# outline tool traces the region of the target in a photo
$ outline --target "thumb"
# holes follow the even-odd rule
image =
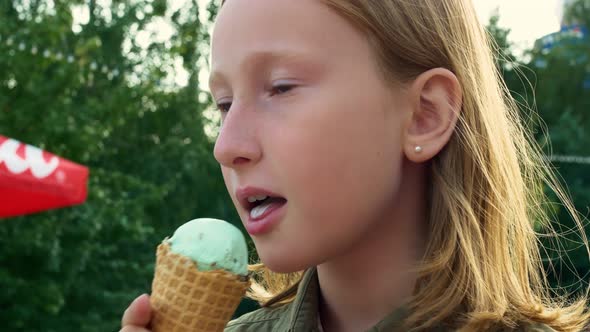
[[[149,295],[143,294],[134,300],[126,310],[123,316],[122,321],[122,325],[123,327],[127,325],[142,327],[147,327],[151,319],[151,306],[149,300]]]

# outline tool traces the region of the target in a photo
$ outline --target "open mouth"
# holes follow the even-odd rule
[[[266,213],[271,211],[284,205],[288,201],[282,197],[260,196],[256,196],[258,197],[248,198],[248,204],[249,204],[247,208],[252,219],[257,219],[263,217]]]

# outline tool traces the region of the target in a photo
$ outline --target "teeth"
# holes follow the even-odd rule
[[[249,203],[253,203],[257,201],[262,201],[269,197],[265,195],[257,195],[255,196],[251,196],[247,198],[247,199]]]

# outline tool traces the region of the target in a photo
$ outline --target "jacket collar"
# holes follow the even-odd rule
[[[282,316],[280,326],[287,326],[289,332],[302,331],[307,331],[318,332],[319,310],[319,297],[320,293],[319,282],[316,267],[306,270],[298,287],[295,299],[291,304],[286,314]],[[391,332],[402,331],[402,324],[404,319],[408,316],[409,312],[405,306],[396,309],[374,326],[366,332],[379,332],[386,331]]]
[[[286,314],[282,316],[281,326],[287,326],[289,332],[296,331],[318,331],[318,327],[317,323],[319,318],[318,314],[319,310],[319,283],[317,275],[317,269],[313,267],[305,271],[297,289],[296,297],[289,307],[289,308]]]

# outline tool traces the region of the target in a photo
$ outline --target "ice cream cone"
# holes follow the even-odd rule
[[[155,273],[152,285],[151,304],[153,311],[153,316],[151,326],[153,332],[214,332],[223,331],[244,295],[250,284],[247,277],[234,274],[224,270],[199,271],[196,263],[188,257],[171,252],[169,244],[165,241],[158,246]]]

